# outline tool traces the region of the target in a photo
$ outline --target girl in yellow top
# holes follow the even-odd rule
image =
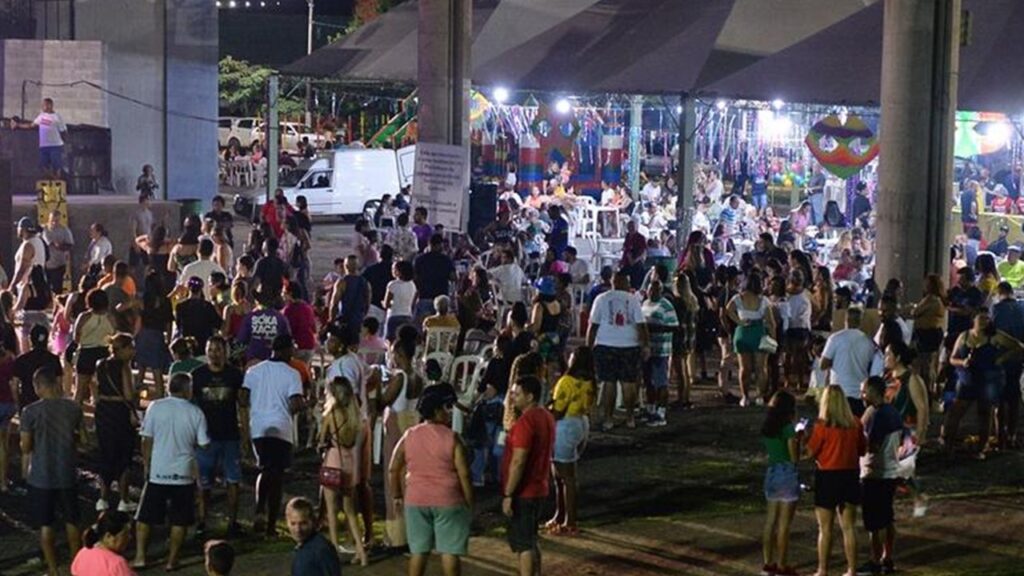
[[[553,459],[556,500],[555,515],[544,527],[551,533],[572,536],[578,534],[577,521],[577,501],[578,489],[576,473],[578,460],[585,445],[589,431],[589,413],[593,406],[595,393],[593,353],[589,347],[581,346],[572,354],[567,373],[556,382],[551,408],[556,421],[555,443]]]

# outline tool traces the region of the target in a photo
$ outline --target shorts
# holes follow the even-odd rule
[[[894,508],[893,503],[897,480],[893,479],[878,479],[864,478],[862,486],[862,511],[864,526],[867,531],[874,532],[891,526],[894,521]]]
[[[733,337],[733,341],[734,351],[738,354],[753,354],[760,353],[760,344],[762,339],[766,334],[764,323],[761,321],[754,321],[749,325],[736,327]]]
[[[918,353],[926,354],[938,352],[943,341],[943,332],[941,328],[936,328],[932,329],[918,329],[913,332],[912,342]]]
[[[613,383],[617,382],[638,383],[640,374],[640,347],[621,348],[599,345],[594,348],[594,356],[596,377],[599,382]]]
[[[556,421],[555,440],[552,460],[557,463],[574,463],[578,461],[587,440],[589,429],[589,423],[587,417],[577,416],[568,416]]]
[[[195,522],[195,484],[174,485],[156,484],[148,480],[143,489],[140,503],[136,516],[136,521],[151,525],[162,525],[166,522],[173,526],[192,526]]]
[[[1003,369],[987,370],[980,374],[963,374],[957,379],[956,392],[956,399],[967,402],[972,401],[982,401],[992,403],[998,402],[1001,398],[1005,387],[1005,373]]]
[[[47,146],[39,148],[40,158],[40,167],[43,169],[50,169],[55,171],[59,171],[63,170],[63,156],[64,146]]]
[[[260,470],[267,470],[283,472],[290,468],[292,460],[292,444],[279,438],[267,437],[253,438],[252,443],[257,462],[257,465]]]
[[[513,513],[512,517],[507,519],[507,540],[513,553],[529,552],[537,549],[538,535],[538,525],[541,520],[541,509],[547,498],[526,498],[514,497],[512,503]]]
[[[815,475],[814,500],[815,507],[832,510],[843,505],[861,505],[861,487],[859,477],[859,470],[816,470]]]
[[[6,428],[9,424],[14,416],[17,412],[17,405],[13,403],[0,403],[0,428]]]
[[[1022,397],[1021,385],[1022,369],[1023,367],[1019,364],[1012,364],[1008,363],[1003,365],[1006,379],[1001,395],[1001,402],[1008,403],[1020,402]]]
[[[240,458],[240,443],[236,439],[227,441],[211,441],[209,445],[204,448],[199,448],[196,453],[196,458],[198,465],[200,477],[200,486],[205,490],[209,490],[213,485],[218,468],[225,483],[232,484],[240,483],[242,476]]]
[[[800,497],[800,487],[796,465],[790,462],[772,464],[766,469],[764,483],[764,491],[765,499],[770,502],[783,502],[790,503],[798,501]]]
[[[411,554],[429,554],[433,551],[439,554],[462,556],[467,554],[472,517],[471,509],[463,505],[440,507],[416,506],[406,505],[404,511],[408,546]]]
[[[644,380],[646,385],[655,389],[667,389],[669,382],[669,358],[662,356],[650,356],[644,363]]]
[[[57,522],[57,512],[59,508],[61,518],[65,524],[80,525],[80,515],[77,488],[73,487],[64,489],[46,489],[29,486],[29,494],[33,510],[32,519],[34,528],[51,527],[55,526]]]
[[[92,347],[88,348],[79,348],[75,365],[75,370],[77,374],[89,376],[95,375],[96,371],[96,363],[108,355],[108,349],[104,347]]]
[[[866,410],[866,407],[862,399],[856,398],[846,397],[847,401],[853,415],[859,419],[862,417]]]

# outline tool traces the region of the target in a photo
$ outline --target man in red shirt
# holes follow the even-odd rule
[[[507,535],[511,550],[518,555],[520,576],[531,576],[541,573],[541,554],[539,549],[537,528],[540,520],[541,507],[549,492],[549,477],[554,446],[555,423],[552,415],[548,410],[538,405],[542,392],[542,385],[539,379],[532,377],[525,377],[517,380],[512,389],[514,406],[519,416],[507,437],[502,467],[503,493],[502,510],[509,519]]]

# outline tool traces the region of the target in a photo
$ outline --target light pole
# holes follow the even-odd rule
[[[314,12],[315,0],[307,0],[308,10],[307,43],[307,55],[312,53],[313,49]],[[312,127],[312,115],[311,111],[312,103],[311,83],[307,77],[306,84],[305,115],[305,123],[307,127]]]

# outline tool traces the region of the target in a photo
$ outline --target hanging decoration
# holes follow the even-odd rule
[[[826,170],[844,180],[857,173],[879,155],[879,144],[875,135],[859,116],[853,115],[848,116],[845,123],[835,114],[830,114],[813,125],[804,140],[811,153]]]

